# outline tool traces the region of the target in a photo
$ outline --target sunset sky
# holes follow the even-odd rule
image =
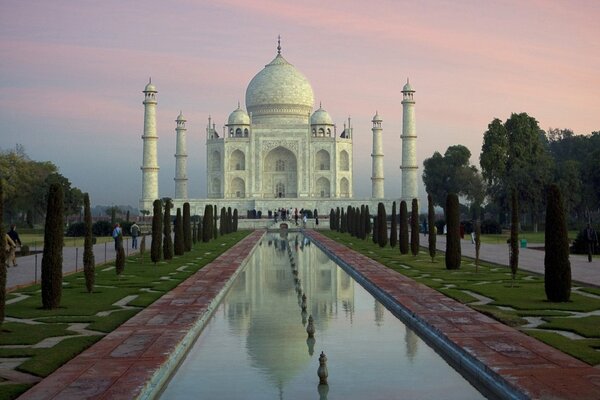
[[[158,91],[159,179],[161,196],[174,196],[175,152],[175,119],[181,109],[188,121],[188,170],[190,198],[205,197],[205,129],[209,113],[220,129],[240,101],[243,107],[248,81],[276,56],[277,35],[282,35],[282,55],[309,79],[315,94],[315,108],[321,102],[340,129],[349,115],[354,123],[354,191],[357,198],[371,195],[371,119],[377,110],[383,119],[385,154],[385,193],[387,198],[399,198],[402,112],[400,91],[408,76],[415,92],[420,176],[424,159],[455,144],[465,144],[472,152],[471,162],[478,166],[483,134],[494,117],[504,120],[513,112],[526,112],[538,120],[541,128],[569,128],[582,135],[600,129],[600,1],[586,1],[364,1],[178,0],[112,1],[0,0],[0,148],[5,151],[21,143],[32,160],[52,161],[73,184],[91,195],[92,205],[137,205],[141,194],[141,177],[143,118],[142,91],[150,76]]]

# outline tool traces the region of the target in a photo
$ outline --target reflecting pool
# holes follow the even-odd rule
[[[264,238],[199,336],[196,342],[162,393],[162,399],[451,399],[480,399],[484,397],[411,330],[393,315],[320,250],[299,234],[292,234],[284,238],[269,233]],[[328,358],[329,386],[318,389],[318,358],[322,350]],[[316,331],[314,341],[307,338],[306,325],[309,314],[313,317]],[[301,309],[303,292],[306,296],[306,313]]]

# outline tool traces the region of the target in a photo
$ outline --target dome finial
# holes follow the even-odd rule
[[[278,37],[278,42],[277,51],[279,56],[281,53],[281,47],[280,43],[281,39],[280,41],[281,38],[279,34]]]
[[[236,108],[240,109],[240,102],[238,99],[238,107]]]
[[[149,84],[153,83],[151,81],[151,77],[149,77]]]
[[[320,100],[319,106],[320,110],[322,107],[322,103]]]

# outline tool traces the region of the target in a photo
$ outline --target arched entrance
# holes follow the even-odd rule
[[[293,152],[281,146],[279,146],[270,151],[265,157],[263,165],[263,182],[262,187],[263,193],[263,197],[267,197],[284,198],[297,197],[297,162],[296,157]]]

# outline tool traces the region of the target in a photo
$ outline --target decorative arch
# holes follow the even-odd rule
[[[323,177],[320,177],[316,182],[316,188],[317,196],[320,197],[330,197],[330,182],[327,178]]]
[[[232,152],[230,157],[229,164],[229,170],[232,171],[241,170],[245,170],[245,155],[241,150],[237,149],[236,150]]]
[[[297,197],[298,178],[297,175],[297,159],[295,154],[290,150],[282,146],[278,146],[267,153],[264,158],[263,167],[263,197]]]
[[[342,178],[340,181],[340,197],[350,197],[349,184],[349,182],[347,178]]]
[[[343,149],[340,153],[340,160],[339,162],[341,171],[349,171],[349,157],[348,153],[344,150]]]
[[[211,182],[211,190],[213,194],[218,195],[221,193],[221,181],[219,178],[215,177],[214,176]]]
[[[241,128],[237,128],[235,131],[235,136],[238,137],[242,137],[242,130]]]
[[[316,153],[315,160],[315,169],[318,170],[330,170],[330,157],[329,152],[323,149],[321,149]]]
[[[216,150],[212,152],[210,164],[210,169],[213,171],[220,171],[221,169],[221,155],[219,151]]]
[[[238,177],[236,177],[231,181],[231,185],[230,186],[233,197],[242,198],[246,197],[245,196],[245,184],[244,180]]]
[[[318,131],[318,135],[319,137],[323,137],[325,135],[325,131],[324,128],[319,128]]]

